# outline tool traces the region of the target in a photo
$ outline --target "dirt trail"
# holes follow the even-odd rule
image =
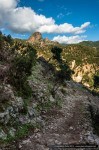
[[[19,143],[19,149],[22,150],[49,150],[49,146],[52,145],[72,144],[84,144],[88,142],[89,143],[95,143],[95,140],[92,133],[93,129],[92,128],[90,116],[90,112],[88,111],[89,101],[89,96],[85,89],[85,93],[80,90],[78,92],[76,85],[76,83],[71,89],[71,87],[68,83],[67,90],[68,94],[63,97],[63,101],[62,108],[60,109],[53,109],[42,116],[46,121],[47,118],[47,120],[44,127],[43,127],[42,131],[38,131],[36,132],[31,136],[24,140]],[[75,90],[74,88],[75,86]],[[69,94],[70,92],[70,96]]]
[[[53,150],[48,147],[52,145],[72,144],[80,144],[93,143],[99,142],[99,138],[95,137],[93,134],[92,122],[91,117],[89,109],[88,111],[89,106],[93,99],[93,97],[88,91],[81,88],[80,90],[80,85],[77,86],[77,83],[68,83],[66,89],[66,94],[63,94],[63,101],[62,106],[60,109],[58,108],[53,109],[42,115],[42,117],[45,123],[44,127],[40,130],[35,130],[35,132],[26,138],[17,142],[17,144],[11,146],[11,148],[7,148],[6,150],[31,150]],[[79,150],[86,150],[84,149],[76,149]],[[96,96],[96,100],[97,102],[97,98]],[[69,150],[68,148],[65,150]],[[88,150],[92,150],[94,149],[90,149]]]

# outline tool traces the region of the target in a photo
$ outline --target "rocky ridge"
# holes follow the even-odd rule
[[[34,33],[33,33],[27,41],[33,45],[39,45],[41,47],[46,47],[48,45],[55,45],[60,43],[51,41],[47,38],[43,39],[42,34],[40,32],[36,32]]]

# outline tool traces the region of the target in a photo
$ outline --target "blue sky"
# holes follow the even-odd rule
[[[90,40],[94,41],[99,40],[99,0],[28,0],[20,0],[20,3],[16,0],[0,0],[0,27],[3,33],[8,34],[10,34],[14,37],[23,38],[28,38],[33,32],[37,31],[41,32],[44,38],[47,37],[51,40],[53,40],[57,41],[61,43],[75,43],[79,42],[83,40]]]

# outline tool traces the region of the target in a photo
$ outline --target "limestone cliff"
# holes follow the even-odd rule
[[[94,75],[97,71],[98,69],[99,71],[99,67],[95,64],[91,64],[87,63],[87,62],[82,64],[82,66],[77,66],[75,60],[74,60],[71,65],[71,69],[73,69],[75,73],[72,75],[72,79],[77,82],[80,82],[84,85],[88,87],[94,86],[93,85],[93,79]]]

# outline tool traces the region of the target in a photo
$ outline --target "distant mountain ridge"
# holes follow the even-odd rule
[[[87,46],[99,48],[99,41],[82,41],[84,42],[80,42],[79,44]]]

